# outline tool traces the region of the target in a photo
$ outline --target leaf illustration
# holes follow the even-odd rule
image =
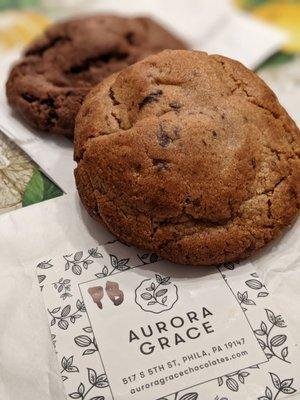
[[[88,266],[94,262],[91,260],[85,260],[83,263],[83,268],[88,269]]]
[[[234,263],[229,262],[227,263],[226,263],[222,266],[229,270],[234,270]]]
[[[68,316],[69,312],[70,314],[71,307],[72,306],[69,305],[65,306],[61,312],[61,317],[65,317]]]
[[[61,307],[56,307],[58,308],[54,308],[51,312],[53,314],[54,314],[60,311]]]
[[[265,392],[265,394],[268,399],[272,399],[273,395],[272,396],[272,392],[268,386],[267,385]]]
[[[75,263],[72,267],[72,272],[76,275],[80,275],[82,273],[82,269],[80,265],[76,264]]]
[[[290,387],[292,384],[294,380],[295,379],[286,379],[282,381],[281,384],[281,388],[286,387]]]
[[[67,329],[69,325],[68,321],[64,320],[60,320],[58,323],[59,328],[64,329],[62,330],[66,330]]]
[[[97,351],[96,349],[86,349],[83,353],[83,355],[90,355]]]
[[[98,253],[98,248],[92,248],[88,250],[88,253],[94,258],[103,258],[102,254],[99,251]]]
[[[118,261],[118,267],[126,265],[129,261],[129,258],[125,259],[122,259]]]
[[[61,361],[61,365],[64,370],[67,366],[67,360],[64,356]]]
[[[281,354],[282,358],[285,359],[288,355],[288,347],[286,347],[282,349]]]
[[[56,322],[55,318],[54,317],[51,321],[50,326],[54,326]]]
[[[84,303],[78,299],[76,303],[76,306],[78,310],[84,312],[86,311]]]
[[[38,275],[38,281],[40,285],[46,278],[46,275]]]
[[[239,292],[237,292],[237,296],[239,301],[243,301],[244,300],[243,295]]]
[[[82,396],[83,395],[85,391],[85,387],[83,383],[80,383],[79,387],[78,388],[78,394],[79,392]]]
[[[223,378],[221,377],[219,377],[218,380],[218,386],[222,386],[223,382]]]
[[[155,290],[155,285],[152,281],[151,285],[151,289],[154,290]]]
[[[280,388],[281,383],[279,377],[274,373],[270,373],[270,374],[274,387],[279,390]]]
[[[105,374],[102,374],[98,376],[97,379],[95,386],[98,388],[104,388],[108,386],[108,383],[107,378]]]
[[[265,310],[269,321],[270,322],[273,324],[277,321],[276,320],[274,313],[271,310],[267,309]]]
[[[197,400],[198,398],[198,394],[196,393],[188,393],[186,394],[179,398],[181,399],[178,400]]]
[[[231,378],[229,378],[226,380],[226,384],[229,389],[235,392],[237,392],[239,388],[238,385],[238,384],[235,379]]]
[[[156,254],[152,253],[150,256],[150,263],[153,263],[158,261],[158,256]]]
[[[163,296],[166,292],[167,294],[167,289],[162,289],[160,290],[156,293],[157,298],[158,297],[159,297]]]
[[[95,371],[96,370],[94,370],[90,368],[88,368],[88,379],[90,383],[94,386],[96,383],[97,379],[97,375]]]
[[[162,281],[162,277],[160,275],[157,274],[155,275],[157,282],[158,283],[160,284]]]
[[[79,371],[78,367],[74,366],[70,366],[66,368],[66,371],[71,373],[74,372],[79,372]]]
[[[263,336],[266,334],[263,330],[259,329],[254,331],[256,335]]]
[[[270,341],[271,345],[276,347],[280,346],[286,341],[287,337],[286,335],[277,335],[273,337]]]
[[[285,323],[281,315],[278,315],[275,319],[275,325],[278,327],[286,327]]]
[[[49,262],[52,260],[47,260],[49,261],[44,261],[38,264],[37,267],[37,268],[44,269],[48,269],[54,266]]]
[[[86,335],[81,335],[76,337],[75,336],[74,340],[77,345],[81,347],[88,347],[92,342],[92,340]]]
[[[165,304],[167,300],[167,296],[166,296],[162,299],[162,303]]]
[[[266,324],[262,321],[261,323],[261,327],[260,325],[262,331],[265,333],[267,332],[267,328]]]
[[[248,299],[244,299],[243,303],[247,305],[255,305],[256,304],[253,300],[246,298]]]
[[[143,258],[143,260],[148,258],[149,254],[147,252],[145,255],[144,253],[141,257],[142,260]]]
[[[156,301],[151,301],[146,304],[148,305],[155,305],[156,303]]]
[[[81,394],[77,392],[72,392],[74,393],[69,394],[69,398],[70,397],[73,399],[78,399],[82,398],[82,395]]]
[[[244,384],[244,378],[240,373],[238,376],[239,381],[243,384]]]
[[[84,331],[88,333],[92,333],[93,332],[92,327],[86,327],[82,329],[84,330]]]
[[[74,261],[80,261],[83,255],[83,251],[78,251],[80,252],[76,252],[74,256]]]
[[[267,292],[259,292],[257,295],[257,297],[264,297],[268,296],[269,293]]]
[[[292,394],[296,392],[296,389],[289,387],[285,387],[281,389],[281,392],[285,394]]]
[[[149,292],[145,292],[141,294],[141,297],[145,300],[149,300],[153,297],[152,296]]]
[[[115,268],[120,271],[124,271],[130,269],[130,266],[126,265],[123,265],[119,266],[119,265]]]
[[[102,396],[97,396],[90,399],[91,400],[102,400],[106,399]]]
[[[272,358],[273,356],[273,354],[267,353],[266,356],[268,360]]]
[[[266,348],[266,344],[260,339],[257,339],[260,345],[263,350]]]
[[[241,375],[244,377],[245,377],[249,376],[249,372],[245,371],[241,371],[240,374]]]
[[[262,288],[263,286],[261,282],[259,280],[255,279],[250,279],[245,282],[247,286],[251,288],[252,289],[258,290]]]
[[[111,265],[114,267],[112,268],[116,268],[118,265],[118,260],[116,256],[111,254],[110,255],[110,259]]]

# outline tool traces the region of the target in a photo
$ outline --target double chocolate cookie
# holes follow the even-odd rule
[[[137,63],[110,77],[94,88],[86,98],[77,117],[75,133],[75,157],[78,164],[75,173],[78,190],[82,201],[90,215],[105,224],[111,232],[123,241],[149,250],[177,263],[203,265],[227,262],[245,258],[266,244],[290,224],[299,211],[300,197],[300,131],[266,84],[252,72],[236,61],[220,56],[183,50],[179,51],[166,51]]]
[[[110,15],[96,15],[54,24],[47,29],[44,36],[34,41],[26,50],[24,56],[14,67],[9,76],[7,84],[7,95],[9,103],[27,122],[38,129],[68,136],[73,138],[74,120],[76,115],[85,96],[93,86],[111,74],[149,55],[167,48],[172,49],[185,48],[184,43],[172,35],[159,25],[149,18],[128,18]]]

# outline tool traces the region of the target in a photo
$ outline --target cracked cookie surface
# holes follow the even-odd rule
[[[175,50],[149,57],[108,78],[94,88],[86,98],[76,119],[75,137],[76,181],[80,197],[89,214],[105,224],[111,232],[124,242],[153,251],[165,258],[177,263],[200,265],[207,265],[238,260],[247,257],[265,245],[293,221],[299,210],[300,198],[300,134],[298,128],[278,101],[275,95],[261,79],[238,62],[221,56],[210,56],[202,52]]]
[[[166,48],[174,49],[185,48],[185,44],[164,29],[149,18],[126,18],[110,15],[97,15],[56,23],[47,29],[44,36],[34,41],[26,50],[24,56],[11,71],[7,84],[7,96],[11,107],[15,110],[32,126],[42,130],[73,137],[74,121],[76,115],[85,96],[93,86],[100,82],[112,73],[119,71],[129,65],[151,54],[156,53]]]

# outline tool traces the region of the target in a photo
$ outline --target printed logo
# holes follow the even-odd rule
[[[138,306],[143,310],[147,312],[151,312],[157,314],[167,311],[173,308],[178,299],[178,287],[170,281],[170,277],[163,277],[156,273],[155,278],[146,279],[142,281],[135,291],[135,301]]]
[[[119,284],[116,282],[107,281],[106,284],[105,290],[109,298],[115,306],[118,306],[122,304],[124,300],[124,295],[123,291],[119,289]],[[104,296],[104,290],[102,286],[97,286],[88,289],[88,293],[89,293],[93,300],[93,302],[97,304],[98,308],[102,309],[103,308],[102,299]]]

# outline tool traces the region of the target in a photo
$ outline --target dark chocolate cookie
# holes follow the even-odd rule
[[[85,96],[93,86],[101,81],[112,73],[118,71],[150,54],[156,53],[166,48],[174,49],[185,48],[184,43],[172,35],[159,25],[149,18],[128,18],[110,15],[98,15],[56,23],[47,29],[44,36],[34,41],[26,50],[23,58],[15,65],[10,74],[7,84],[7,95],[9,103],[22,117],[34,127],[42,130],[73,137],[74,119]]]
[[[105,223],[112,233],[123,241],[149,250],[177,263],[203,265],[227,262],[245,258],[266,244],[290,224],[299,211],[300,197],[300,131],[267,85],[255,74],[236,61],[220,56],[210,56],[205,53],[180,50],[163,52],[145,59],[108,78],[92,90],[85,100],[76,119],[75,140],[75,155],[78,165],[75,173],[78,190],[84,206],[94,218]]]

